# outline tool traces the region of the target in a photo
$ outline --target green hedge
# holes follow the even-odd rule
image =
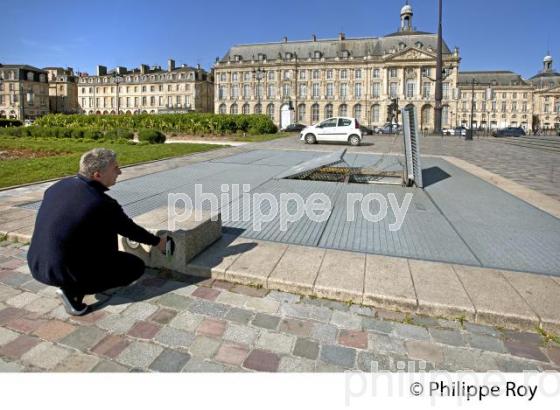
[[[161,131],[150,129],[141,129],[138,133],[138,140],[142,142],[147,142],[151,144],[155,144],[164,143],[166,139],[166,136]]]
[[[133,139],[134,135],[133,131],[123,129],[111,130],[105,133],[97,129],[79,128],[49,127],[30,126],[28,127],[20,127],[0,128],[0,135],[5,135],[19,137],[52,138],[68,138],[81,139],[98,140],[105,137],[108,140],[129,140]]]
[[[277,133],[277,128],[269,117],[265,115],[231,115],[204,113],[189,113],[187,114],[152,114],[130,115],[90,115],[76,114],[72,115],[54,114],[43,116],[36,120],[35,124],[39,126],[73,128],[91,128],[105,131],[120,128],[132,130],[149,129],[156,129],[166,133],[177,132],[192,134],[231,134],[247,132],[251,134],[258,134]]]
[[[0,127],[16,127],[21,126],[24,124],[20,121],[21,120],[0,118]]]

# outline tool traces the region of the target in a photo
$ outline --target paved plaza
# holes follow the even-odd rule
[[[422,142],[424,170],[438,168],[438,175],[412,205],[416,220],[429,219],[430,225],[407,234],[417,241],[431,225],[447,226],[448,232],[425,238],[422,247],[400,247],[416,254],[388,252],[390,241],[346,241],[344,246],[325,246],[325,241],[340,241],[345,235],[328,233],[328,225],[301,237],[311,242],[251,235],[250,229],[225,222],[224,239],[192,263],[195,269],[208,268],[214,280],[183,276],[180,281],[165,279],[153,269],[138,283],[111,296],[98,295],[97,311],[82,318],[68,318],[52,289],[32,280],[25,265],[26,246],[5,241],[0,248],[0,370],[37,371],[315,371],[370,370],[373,362],[379,370],[495,370],[510,371],[560,369],[560,348],[550,338],[560,322],[556,242],[559,238],[558,218],[542,210],[556,207],[560,192],[555,165],[560,155],[555,149],[523,146],[507,140],[481,139],[469,142],[454,138],[425,137]],[[222,183],[249,183],[260,188],[289,184],[308,181],[276,180],[272,177],[289,167],[326,152],[347,148],[337,144],[303,145],[294,137],[263,143],[245,145],[124,169],[122,181],[111,191],[132,217],[161,206],[167,193],[202,181],[204,188],[216,193]],[[376,255],[390,255],[398,261],[412,258],[405,269],[412,282],[412,310],[397,304],[361,305],[366,301],[367,269],[359,284],[360,298],[336,297],[321,269],[353,272],[353,267]],[[31,209],[49,183],[0,192],[0,230],[23,240],[31,234],[35,211]],[[314,278],[310,278],[312,291],[326,286],[326,292],[289,292],[275,290],[268,283],[285,284],[277,271],[282,260],[305,258],[309,249],[326,249]],[[363,147],[348,147],[347,158],[353,165],[386,162],[389,168],[395,164],[393,155],[402,151],[399,137],[367,137]],[[533,205],[458,167],[461,159],[477,166],[479,174],[487,171],[531,189],[538,201]],[[213,250],[225,242],[255,242],[257,252],[239,252],[215,262]],[[440,283],[454,277],[460,293],[434,294]],[[468,224],[474,220],[493,236],[486,238]],[[476,267],[508,269],[508,271],[468,271]],[[395,270],[393,284],[402,284],[404,276]],[[319,183],[335,193],[339,183]],[[515,270],[546,273],[553,276],[521,274]],[[348,229],[346,239],[360,230]],[[429,248],[439,240],[443,248]],[[543,324],[548,331],[535,333]],[[275,243],[285,247],[271,251]],[[516,320],[503,322],[508,314]],[[335,268],[342,259],[346,267]],[[407,242],[397,238],[393,245]],[[509,326],[527,331],[507,330]],[[444,274],[441,267],[452,267]]]

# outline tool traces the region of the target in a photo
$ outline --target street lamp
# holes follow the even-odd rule
[[[117,111],[117,115],[121,114],[120,113],[120,106],[119,89],[119,85],[121,82],[123,78],[123,77],[118,74],[117,72],[113,72],[113,79],[116,84],[116,93]]]
[[[472,78],[471,83],[471,106],[470,125],[470,129],[466,136],[465,140],[473,140],[473,135],[474,131],[473,129],[474,115],[475,101],[474,103],[475,93],[475,85],[489,85],[487,84],[478,82],[475,78]],[[485,99],[488,100],[492,93],[492,89],[488,86],[485,93]]]
[[[265,71],[263,68],[259,67],[260,68],[253,69],[253,76],[257,81],[256,96],[257,94],[257,105],[259,108],[259,115],[262,111],[261,102],[261,95],[260,82],[263,77],[264,77]]]

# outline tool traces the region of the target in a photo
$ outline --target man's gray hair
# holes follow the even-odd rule
[[[95,148],[83,154],[80,160],[79,173],[87,178],[91,178],[95,172],[100,172],[106,169],[111,162],[116,161],[117,154],[113,151],[108,149],[102,148]]]

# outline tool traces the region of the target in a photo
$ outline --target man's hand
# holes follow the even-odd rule
[[[163,235],[165,236],[160,237],[160,241],[157,246],[158,249],[163,253],[165,253],[166,249],[166,244],[167,236]]]

